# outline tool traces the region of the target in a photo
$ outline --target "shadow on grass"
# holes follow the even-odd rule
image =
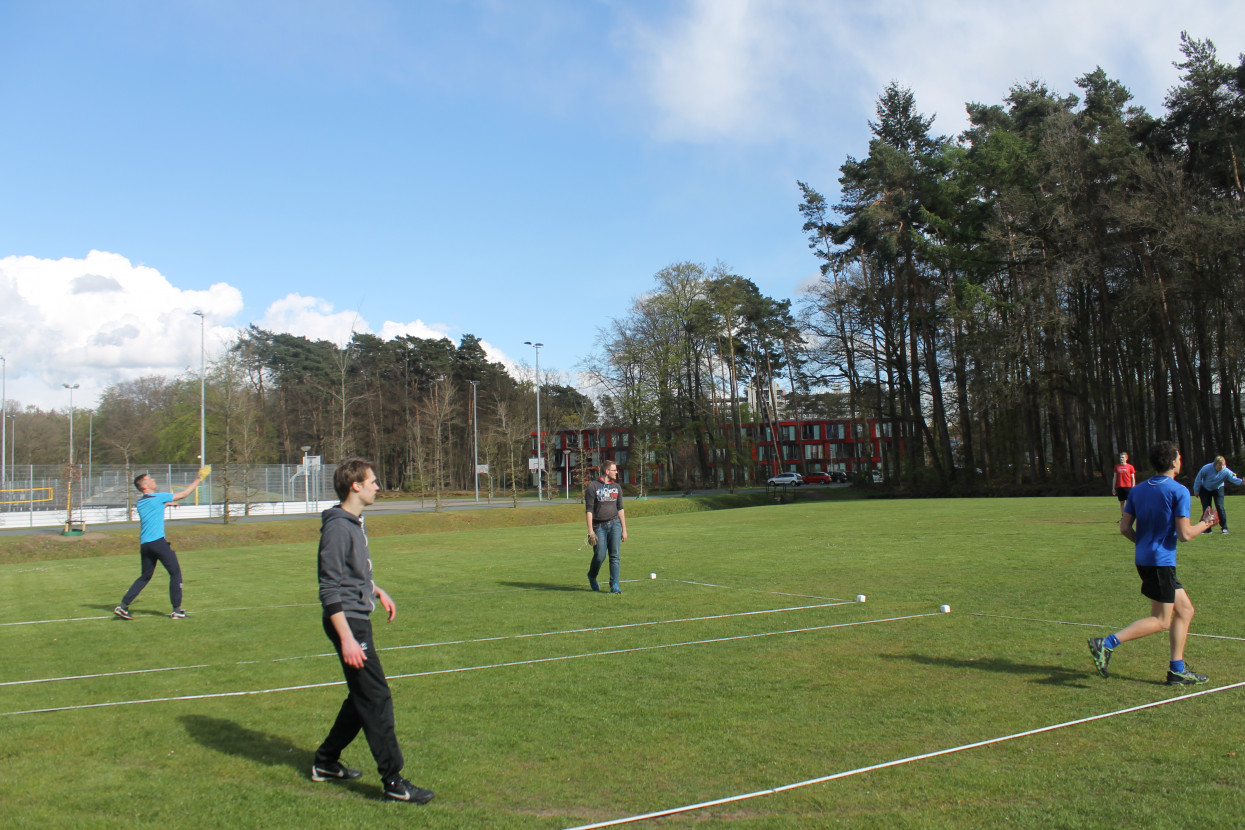
[[[585,591],[589,590],[587,585],[580,587],[561,584],[530,582],[502,581],[499,584],[509,587],[528,590],[563,591]]]
[[[1034,682],[1051,685],[1087,688],[1086,679],[1093,670],[1070,669],[1064,666],[1038,665],[1020,663],[1004,658],[990,658],[970,660],[935,657],[918,654],[889,656],[890,659],[902,659],[923,665],[955,669],[968,669],[1033,677]]]
[[[205,748],[269,766],[287,766],[300,776],[309,779],[311,765],[314,759],[314,752],[293,744],[286,740],[241,726],[231,720],[197,715],[187,715],[179,718],[190,737]],[[346,787],[355,792],[377,798],[384,797],[380,786],[351,782],[332,781],[322,786]]]

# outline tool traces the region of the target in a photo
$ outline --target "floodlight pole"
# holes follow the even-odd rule
[[[201,384],[200,431],[200,444],[199,463],[200,469],[206,464],[205,449],[205,315],[203,311],[197,310],[191,313],[201,318],[201,370],[200,374]],[[195,488],[195,504],[199,505],[199,487]]]
[[[64,535],[68,535],[72,528],[72,478],[74,469],[73,423],[74,419],[73,390],[79,388],[81,384],[62,383],[63,387],[69,390],[69,463],[67,472],[66,493],[67,500],[66,505],[67,514]]]
[[[478,380],[470,380],[473,390],[472,412],[473,438],[474,473],[473,477],[475,485],[475,501],[479,502],[479,485],[478,478],[479,474],[478,453],[478,435],[477,402]]]
[[[543,444],[541,428],[540,401],[540,391],[539,350],[545,344],[531,341],[525,341],[525,345],[529,345],[533,347],[536,353],[535,364],[536,384],[535,382],[537,427],[536,438],[537,464],[536,472],[538,495],[538,501],[543,500],[543,490],[542,485],[543,475]]]
[[[0,355],[0,489],[4,489],[7,476],[8,459],[6,454],[7,420],[7,361],[4,355]]]
[[[69,417],[69,463],[71,469],[74,462],[73,431],[74,410],[73,403],[73,390],[80,388],[80,384],[76,384],[62,383],[63,387],[69,390],[69,404],[70,408]]]

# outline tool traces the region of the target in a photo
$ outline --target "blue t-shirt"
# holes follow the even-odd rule
[[[164,521],[165,517],[165,505],[173,500],[173,494],[169,492],[146,494],[138,500],[137,506],[140,522],[140,544],[145,544],[165,537]]]
[[[1125,512],[1135,517],[1135,564],[1151,566],[1176,566],[1176,553],[1177,537],[1175,521],[1178,517],[1189,517],[1191,501],[1189,489],[1165,475],[1160,475],[1132,488],[1123,508]]]

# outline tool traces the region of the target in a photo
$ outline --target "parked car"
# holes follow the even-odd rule
[[[799,473],[789,472],[781,473],[772,477],[767,480],[767,485],[776,486],[799,486],[803,484],[804,479]]]
[[[830,474],[833,482],[847,483],[848,479],[847,473],[843,471],[834,471]]]
[[[814,472],[803,475],[803,484],[828,484],[832,482],[832,474],[824,472]]]

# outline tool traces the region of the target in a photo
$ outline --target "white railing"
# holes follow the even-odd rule
[[[339,502],[335,500],[327,500],[264,502],[251,504],[248,511],[244,504],[231,504],[229,511],[231,517],[278,515],[315,515]],[[67,514],[62,510],[19,511],[15,510],[0,512],[0,529],[7,529],[64,526]],[[74,524],[83,523],[88,527],[95,525],[138,521],[136,511],[122,507],[100,507],[86,506],[74,509]],[[223,514],[222,506],[218,504],[182,505],[166,510],[166,521],[193,519],[221,518]]]

